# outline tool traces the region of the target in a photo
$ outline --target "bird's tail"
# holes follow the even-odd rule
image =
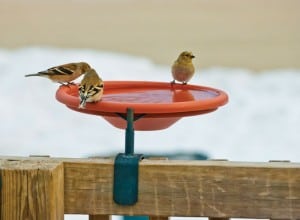
[[[40,76],[40,74],[38,73],[34,73],[36,74],[29,74],[25,75],[25,77],[36,76]]]
[[[47,70],[45,71],[41,71],[33,74],[29,74],[25,75],[25,77],[36,76],[49,77],[47,76],[52,75],[49,73],[52,73]]]

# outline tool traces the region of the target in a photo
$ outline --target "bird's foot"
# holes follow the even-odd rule
[[[73,82],[64,82],[66,83],[62,82],[57,82],[63,86],[68,86],[69,87],[73,85],[75,85],[75,83]]]
[[[68,83],[60,82],[59,81],[56,83],[60,83],[59,84],[64,86],[68,85]]]
[[[66,84],[68,87],[76,85],[76,83],[72,82],[67,82],[67,84]]]
[[[182,85],[187,85],[187,82],[183,82]]]
[[[173,80],[170,82],[172,86],[173,85],[175,84],[175,80]]]

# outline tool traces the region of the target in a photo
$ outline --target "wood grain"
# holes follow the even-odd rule
[[[139,199],[137,204],[133,206],[121,206],[114,203],[112,197],[113,160],[95,160],[91,162],[65,162],[65,213],[75,213],[131,215],[166,216],[208,216],[214,218],[226,218],[230,217],[251,218],[300,218],[300,163],[244,163],[220,161],[155,161],[145,160],[140,163],[139,188]]]
[[[64,195],[63,178],[63,163],[61,162],[50,161],[28,160],[1,160],[0,162],[2,182],[0,212],[1,220],[30,219],[37,220],[41,219],[46,220],[59,220],[64,218],[64,206],[63,199]]]
[[[1,219],[63,219],[63,214],[88,214],[91,220],[106,219],[111,215],[136,215],[149,216],[153,219],[165,219],[169,216],[209,217],[211,219],[246,218],[295,219],[300,219],[300,163],[275,162],[255,163],[220,161],[183,161],[161,160],[144,160],[140,163],[139,184],[139,196],[137,204],[130,206],[122,206],[114,203],[112,198],[113,168],[114,159],[65,159],[43,158],[14,158],[0,157],[0,163],[2,183],[0,213]]]
[[[111,216],[107,215],[89,215],[89,220],[110,220],[111,218]]]
[[[168,220],[169,218],[168,217],[158,216],[151,216],[150,215],[149,220]]]
[[[214,218],[210,217],[209,220],[229,220],[229,218]]]

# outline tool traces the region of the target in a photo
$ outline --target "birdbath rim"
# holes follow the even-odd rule
[[[188,84],[184,85],[180,84],[173,84],[166,82],[140,81],[104,81],[104,93],[101,101],[94,103],[87,103],[85,109],[79,109],[78,85],[60,86],[56,93],[56,99],[74,111],[102,116],[112,124],[119,128],[124,128],[124,126],[117,125],[109,119],[114,119],[114,121],[121,116],[119,115],[126,114],[127,108],[132,108],[135,115],[142,115],[143,118],[134,123],[136,124],[144,118],[162,118],[166,120],[165,118],[176,119],[174,123],[182,117],[204,114],[215,110],[228,102],[228,96],[224,91],[210,87],[205,86]],[[151,126],[143,125],[143,129],[136,129],[139,130],[152,130]],[[159,129],[153,129],[155,130],[159,130],[161,126],[155,125]]]

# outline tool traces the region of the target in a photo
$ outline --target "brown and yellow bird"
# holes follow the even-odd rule
[[[83,74],[84,74],[91,69],[90,65],[88,63],[84,62],[80,62],[76,63],[71,63],[65,64],[58,66],[52,67],[46,70],[38,72],[39,73],[25,75],[25,77],[34,76],[39,76],[48,78],[53,81],[62,84],[68,84]]]
[[[103,94],[104,84],[102,80],[94,69],[90,69],[84,76],[79,86],[79,95],[80,103],[79,108],[85,108],[86,102],[95,102],[99,101],[102,97]]]
[[[177,81],[182,82],[182,84],[187,84],[193,76],[195,71],[194,64],[193,66],[192,59],[196,57],[192,54],[192,52],[191,52],[186,51],[182,52],[172,66],[172,71],[173,81],[170,82],[173,84]]]

